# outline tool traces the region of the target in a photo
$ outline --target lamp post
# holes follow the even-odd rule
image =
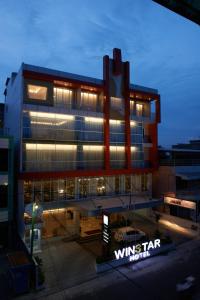
[[[33,256],[33,252],[34,240],[34,232],[35,220],[37,213],[38,208],[38,204],[34,202],[32,206],[32,218],[31,233],[31,240],[30,251],[31,257]]]

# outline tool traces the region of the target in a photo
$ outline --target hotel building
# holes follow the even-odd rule
[[[160,97],[157,90],[130,83],[129,62],[122,62],[120,49],[113,49],[113,58],[103,56],[103,80],[30,65],[22,64],[18,73],[12,73],[6,82],[5,95],[5,127],[14,138],[17,155],[18,189],[18,215],[19,231],[22,237],[29,243],[30,233],[30,217],[26,213],[26,208],[29,203],[36,201],[43,207],[42,219],[38,218],[36,226],[38,241],[38,249],[41,234],[44,238],[60,235],[75,236],[88,234],[98,231],[101,227],[101,220],[100,215],[104,209],[111,214],[111,219],[115,220],[122,214],[134,210],[146,210],[159,204],[158,200],[152,198],[152,173],[158,168],[157,151],[157,128],[160,121]]]

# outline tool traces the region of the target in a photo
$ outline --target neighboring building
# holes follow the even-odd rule
[[[164,197],[164,203],[163,212],[175,216],[191,220],[196,222],[200,220],[200,140],[193,141],[187,144],[180,144],[172,146],[172,149],[159,148],[159,153],[159,169],[154,173],[153,180],[153,195],[156,197]]]
[[[113,60],[105,55],[103,59],[103,80],[83,76],[25,64],[22,65],[18,73],[12,73],[11,79],[7,79],[5,92],[6,98],[5,128],[15,137],[15,146],[18,154],[18,199],[19,227],[21,236],[25,236],[25,240],[29,244],[30,234],[30,218],[24,211],[29,203],[40,202],[43,208],[43,225],[38,218],[36,229],[36,240],[38,237],[38,249],[40,242],[40,235],[47,237],[62,235],[85,234],[100,229],[100,218],[96,217],[105,209],[111,213],[111,219],[117,218],[121,212],[127,211],[127,206],[131,209],[146,209],[157,205],[159,201],[152,199],[152,174],[158,166],[157,153],[157,127],[160,120],[160,97],[157,90],[129,83],[129,62],[122,62],[120,49],[113,49]]]
[[[4,118],[4,103],[0,103],[0,134],[3,134],[3,130]]]
[[[13,236],[13,142],[12,138],[3,136],[0,135],[0,247],[10,246],[12,242]]]

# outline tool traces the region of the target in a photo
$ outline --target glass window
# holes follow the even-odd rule
[[[130,176],[126,176],[125,179],[125,191],[126,193],[130,193],[131,191],[131,177]]]
[[[141,190],[143,191],[147,191],[148,189],[148,178],[147,174],[142,174],[141,179]]]
[[[28,98],[31,99],[40,100],[44,100],[44,102],[47,98],[47,87],[36,85],[32,85],[28,84]]]
[[[54,88],[54,102],[55,106],[69,108],[71,108],[72,105],[73,91],[68,89],[62,88]]]
[[[73,179],[67,179],[66,184],[67,199],[73,199],[75,194],[75,180]]]
[[[79,179],[79,197],[82,198],[87,197],[89,190],[89,181],[86,179]]]
[[[137,116],[142,116],[143,112],[143,105],[138,103],[136,105],[136,112]]]
[[[120,193],[120,177],[119,176],[115,176],[115,193],[118,194]]]
[[[106,193],[106,185],[105,178],[101,177],[103,178],[98,178],[97,181],[97,194],[98,196],[105,195]]]
[[[81,92],[81,99],[80,108],[84,109],[85,110],[89,110],[96,111],[97,107],[97,105],[98,95],[96,94],[85,92]]]

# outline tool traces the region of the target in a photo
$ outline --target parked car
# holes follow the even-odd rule
[[[116,230],[116,231],[114,235],[114,239],[118,242],[128,241],[129,242],[134,241],[138,241],[145,237],[146,235],[143,231],[139,230],[139,229],[128,226],[129,227],[122,227]]]

